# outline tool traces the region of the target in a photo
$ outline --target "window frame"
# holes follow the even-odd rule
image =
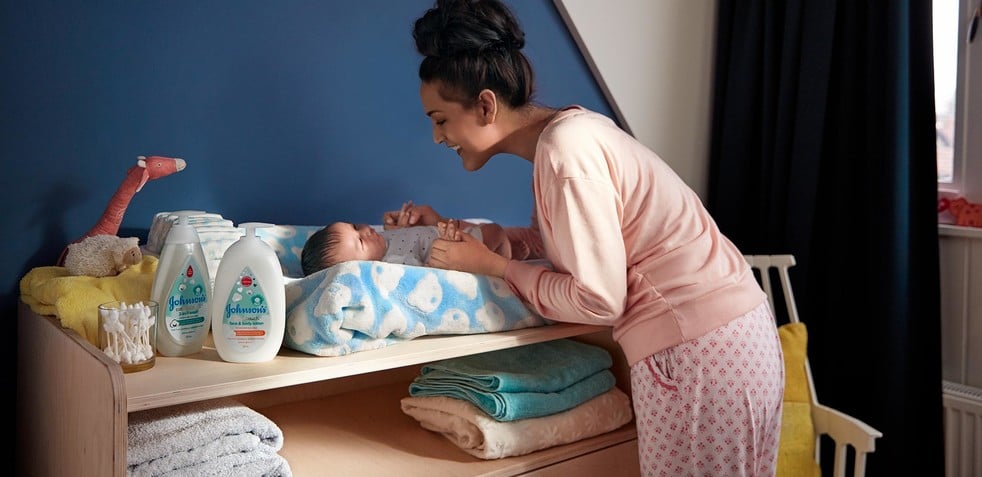
[[[978,134],[978,121],[982,121],[982,71],[978,71],[982,61],[982,32],[977,32],[973,43],[968,42],[969,25],[977,8],[982,8],[982,0],[959,0],[958,40],[955,111],[953,166],[952,183],[938,183],[939,195],[947,197],[961,196],[974,203],[982,203],[982,134]]]

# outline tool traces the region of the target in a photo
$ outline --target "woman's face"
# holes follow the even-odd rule
[[[464,170],[475,171],[483,167],[494,153],[493,148],[496,142],[493,125],[487,118],[485,108],[479,105],[467,108],[464,104],[442,98],[439,91],[441,83],[435,81],[421,83],[420,96],[425,114],[430,118],[433,126],[433,139],[436,144],[443,144],[456,152],[461,158]]]
[[[339,222],[329,226],[328,231],[338,239],[333,255],[335,262],[340,262],[352,260],[381,260],[387,249],[387,244],[384,238],[368,225]]]

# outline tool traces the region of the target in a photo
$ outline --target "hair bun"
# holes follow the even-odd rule
[[[519,50],[524,47],[524,39],[506,38],[503,39],[491,41],[485,44],[483,49],[514,49]]]
[[[491,51],[521,50],[525,45],[524,33],[510,11],[497,0],[437,0],[435,7],[431,8],[415,22],[413,34],[418,52],[425,57],[446,57],[464,54],[479,54]]]

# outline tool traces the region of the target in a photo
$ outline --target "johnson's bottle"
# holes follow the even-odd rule
[[[171,226],[160,255],[157,270],[152,284],[151,299],[158,303],[157,326],[157,351],[164,356],[182,356],[198,352],[207,338],[211,323],[210,314],[211,283],[204,254],[197,231],[189,222],[189,216],[201,213],[196,211],[182,211],[173,213],[178,217],[176,223]]]
[[[272,360],[281,348],[285,330],[285,289],[282,269],[274,250],[255,234],[255,229],[273,225],[249,221],[240,225],[245,231],[245,235],[226,250],[221,260],[216,275],[212,308],[212,331],[215,347],[222,360],[232,362],[260,362]]]

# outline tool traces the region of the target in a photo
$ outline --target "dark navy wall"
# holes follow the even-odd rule
[[[429,122],[420,109],[416,71],[419,61],[411,37],[412,22],[433,4],[431,0],[287,1],[229,0],[219,1],[2,1],[0,8],[2,172],[4,252],[0,261],[0,284],[6,310],[13,311],[19,278],[34,266],[53,264],[63,246],[92,227],[138,154],[182,157],[189,163],[185,171],[147,184],[129,205],[120,235],[144,236],[155,211],[197,209],[220,213],[235,222],[262,221],[286,224],[322,224],[337,220],[377,223],[382,211],[397,208],[405,199],[431,204],[447,216],[484,216],[506,224],[526,224],[530,213],[530,164],[513,156],[498,157],[477,173],[466,173],[451,150],[433,144]],[[511,0],[527,32],[527,50],[538,75],[538,99],[549,106],[576,103],[613,115],[551,0]]]

